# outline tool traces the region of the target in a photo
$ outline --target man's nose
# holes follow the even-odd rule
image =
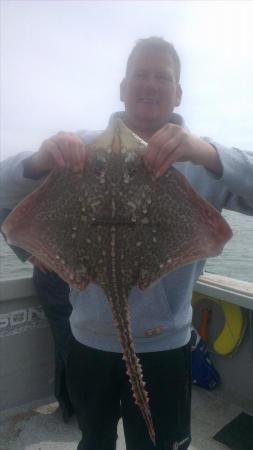
[[[145,82],[145,88],[153,91],[158,89],[158,82],[155,76],[150,74],[146,79]]]

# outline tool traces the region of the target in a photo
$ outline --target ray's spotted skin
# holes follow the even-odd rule
[[[42,186],[31,194],[19,204],[4,223],[3,230],[10,244],[23,247],[58,274],[73,287],[83,290],[92,279],[103,288],[111,305],[114,322],[117,327],[129,378],[132,386],[133,396],[145,419],[151,440],[155,443],[155,433],[141,367],[134,350],[128,311],[128,296],[133,286],[137,285],[141,290],[146,288],[169,272],[191,262],[219,254],[232,235],[230,228],[220,214],[194,191],[184,177],[175,168],[170,168],[165,175],[157,179],[148,172],[143,163],[143,157],[147,144],[129,130],[119,118],[87,148],[88,158],[82,173],[75,173],[65,169],[52,172]]]

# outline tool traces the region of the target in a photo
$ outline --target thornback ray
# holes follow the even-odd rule
[[[161,178],[156,178],[147,171],[143,163],[143,156],[148,145],[127,128],[120,119],[116,119],[94,142],[86,146],[88,156],[82,173],[74,173],[69,170],[54,170],[40,187],[30,194],[13,210],[5,221],[2,228],[9,243],[23,248],[35,256],[72,286],[83,291],[91,280],[102,287],[110,303],[114,322],[118,332],[135,401],[142,413],[147,425],[150,437],[155,443],[155,433],[147,394],[140,364],[134,349],[128,309],[128,296],[134,285],[144,290],[170,272],[190,263],[220,254],[225,244],[232,236],[231,229],[219,212],[196,193],[183,175],[172,166]]]

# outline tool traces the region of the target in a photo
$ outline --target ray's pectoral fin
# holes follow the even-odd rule
[[[156,207],[150,215],[151,231],[143,234],[142,238],[145,242],[142,258],[138,284],[141,289],[144,289],[153,283],[157,281],[163,276],[187,264],[206,259],[205,258],[219,255],[227,241],[232,237],[232,230],[218,211],[210,204],[196,193],[184,177],[177,171],[171,169],[167,176],[162,178],[158,187],[158,200]],[[173,183],[172,196],[169,195],[169,189],[165,187],[167,182]]]
[[[76,193],[80,192],[81,186],[81,178],[71,173],[65,173],[63,170],[62,174],[52,173],[42,185],[27,197],[9,214],[2,227],[9,244],[19,246],[38,258],[43,263],[68,283],[77,289],[84,290],[90,280],[90,276],[84,256],[83,252],[80,248],[82,244],[79,228],[83,216],[80,213],[80,203],[78,200],[78,195],[71,195],[63,200],[59,190],[62,188],[62,183],[71,185],[72,194],[74,184]]]

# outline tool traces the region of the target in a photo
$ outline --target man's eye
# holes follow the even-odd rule
[[[144,74],[146,73],[141,73],[143,72],[139,73],[136,73],[135,76],[136,79],[144,79],[146,75]]]
[[[160,81],[170,82],[172,81],[172,77],[168,75],[159,75],[158,78]]]

